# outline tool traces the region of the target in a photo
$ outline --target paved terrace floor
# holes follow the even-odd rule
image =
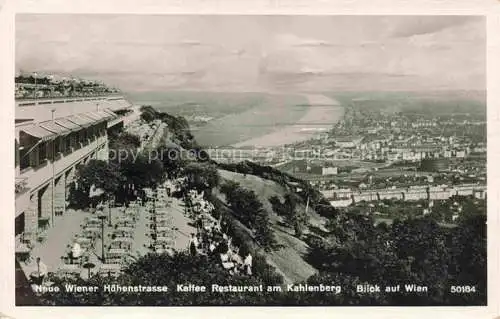
[[[30,263],[21,263],[21,267],[27,276],[38,269],[35,261],[36,257],[40,257],[42,262],[47,266],[47,272],[57,272],[58,268],[63,264],[61,257],[67,255],[68,245],[72,245],[75,235],[82,233],[82,226],[86,217],[96,216],[90,212],[68,209],[63,216],[57,216],[55,220],[55,226],[47,229],[47,239],[42,243],[37,243],[31,253],[32,259]],[[173,248],[178,251],[187,250],[191,233],[196,233],[195,228],[189,225],[192,221],[184,215],[184,205],[182,201],[173,197],[170,207],[168,209],[173,219],[173,225],[177,230],[174,232],[175,236],[175,243]],[[138,257],[149,252],[148,247],[150,243],[150,229],[148,226],[148,214],[145,207],[140,206],[134,234],[131,255]],[[97,239],[94,244],[94,248],[90,253],[90,262],[96,265],[91,274],[97,273],[102,263],[100,259],[102,255],[102,243],[101,239]],[[108,235],[113,231],[114,226],[109,227],[107,219],[104,222],[104,232],[105,246],[109,245],[111,239]],[[112,226],[116,224],[116,219],[121,215],[120,209],[117,207],[111,209]],[[88,270],[83,268],[80,274],[83,279],[88,278]],[[104,211],[107,217],[109,212],[106,207]]]
[[[173,219],[173,224],[177,229],[175,232],[175,242],[174,249],[179,250],[177,251],[187,250],[188,248],[190,236],[191,233],[196,233],[196,228],[188,224],[193,221],[184,215],[184,204],[182,200],[173,197],[172,202],[170,209]]]
[[[37,243],[31,252],[32,259],[30,263],[26,264],[21,262],[21,266],[28,277],[32,272],[37,270],[37,267],[35,259],[40,256],[42,262],[47,266],[48,272],[55,272],[62,263],[61,258],[67,250],[67,245],[71,244],[75,234],[81,233],[81,227],[86,217],[91,216],[91,213],[78,210],[68,209],[63,216],[56,216],[54,222],[55,226],[47,229],[47,239],[42,243]]]

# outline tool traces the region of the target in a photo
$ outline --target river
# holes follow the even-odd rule
[[[344,109],[338,101],[324,95],[318,94],[305,94],[308,102],[308,110],[305,115],[301,118],[295,124],[282,127],[275,131],[267,134],[231,145],[237,147],[247,147],[251,146],[258,147],[270,147],[286,145],[306,140],[321,132],[325,132],[332,128],[335,124],[343,118],[344,113]]]

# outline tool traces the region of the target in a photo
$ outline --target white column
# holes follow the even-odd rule
[[[38,229],[38,192],[36,192],[30,196],[30,204],[28,208],[24,212],[25,224],[24,235],[24,239],[29,240],[34,243],[36,240],[36,236]]]
[[[64,174],[60,176],[55,180],[54,199],[54,211],[56,215],[61,214],[65,212],[66,194],[66,179],[64,175]]]
[[[50,183],[42,190],[41,190],[39,195],[41,198],[41,207],[42,211],[41,212],[41,216],[42,218],[46,218],[48,219],[50,224],[52,224],[53,205],[52,196],[52,183]]]

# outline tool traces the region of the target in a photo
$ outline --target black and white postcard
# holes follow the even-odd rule
[[[15,213],[11,221],[15,275],[15,302],[16,308],[74,306],[198,307],[203,306],[328,307],[333,315],[335,307],[402,306],[440,307],[488,306],[490,272],[499,270],[489,259],[487,228],[496,226],[487,217],[489,196],[498,197],[488,185],[487,79],[487,16],[464,13],[377,15],[238,14],[17,13],[13,19],[15,65],[10,76],[14,125],[15,195]]]

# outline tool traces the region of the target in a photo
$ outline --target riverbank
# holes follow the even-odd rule
[[[338,101],[324,95],[314,94],[308,94],[306,97],[309,105],[306,113],[297,123],[281,128],[274,132],[231,145],[237,147],[267,147],[280,146],[299,142],[307,140],[319,133],[328,131],[344,117],[344,109]]]

